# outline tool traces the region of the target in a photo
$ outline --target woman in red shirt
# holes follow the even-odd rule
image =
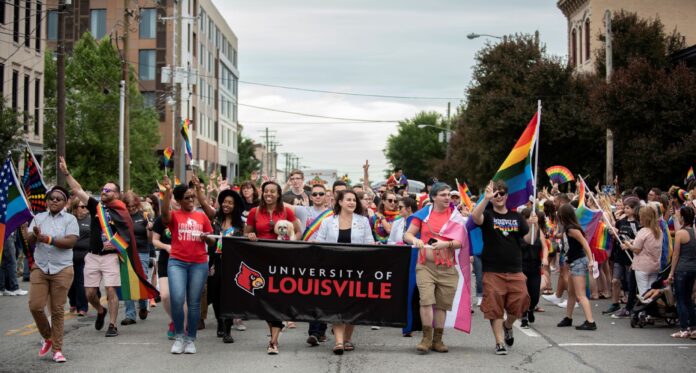
[[[274,229],[274,224],[280,220],[286,220],[291,222],[294,227],[297,241],[301,239],[302,232],[299,221],[295,216],[294,212],[290,206],[285,206],[282,200],[281,188],[279,184],[273,181],[267,181],[262,184],[262,197],[258,207],[252,208],[249,213],[244,231],[246,236],[251,240],[264,239],[277,239]],[[267,350],[268,354],[274,355],[278,354],[278,338],[283,326],[282,320],[267,320],[270,329],[271,337]]]
[[[197,322],[188,322],[187,336],[184,336],[184,302],[187,301],[188,313],[188,320],[198,320],[200,316],[200,303],[202,292],[208,276],[208,256],[206,243],[211,243],[215,241],[207,236],[213,231],[209,218],[202,212],[194,210],[195,191],[184,184],[175,187],[173,192],[174,198],[180,206],[180,210],[171,211],[170,204],[172,194],[171,183],[166,175],[162,183],[166,190],[163,202],[161,215],[162,221],[171,231],[171,248],[167,271],[169,283],[171,312],[175,330],[175,340],[170,353],[177,354],[185,353],[190,354],[196,353],[195,341],[197,330]]]

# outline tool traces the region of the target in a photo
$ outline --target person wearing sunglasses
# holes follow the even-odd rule
[[[403,244],[403,236],[411,221],[410,217],[417,209],[417,202],[413,199],[409,197],[403,197],[398,203],[398,209],[402,218],[398,220],[393,224],[388,241],[388,244]]]
[[[117,294],[117,288],[121,286],[120,267],[116,247],[102,230],[102,223],[115,234],[117,233],[129,245],[135,244],[132,220],[125,205],[120,199],[120,188],[117,183],[110,181],[105,184],[101,190],[99,201],[89,196],[71,174],[68,169],[65,159],[61,157],[59,161],[59,170],[66,176],[66,180],[72,191],[81,203],[86,205],[91,217],[90,228],[90,247],[89,252],[85,257],[84,282],[88,301],[98,312],[95,324],[95,330],[101,330],[105,322],[105,317],[109,312],[109,323],[105,337],[118,337],[118,331],[115,325],[118,313],[119,301]],[[107,294],[108,311],[101,305],[98,293],[102,280]],[[98,213],[103,210],[103,215]],[[99,219],[104,219],[103,223]]]
[[[198,327],[198,323],[191,320],[200,320],[202,292],[208,276],[208,252],[206,244],[213,244],[215,240],[207,236],[213,231],[209,218],[203,212],[195,209],[196,191],[187,184],[181,184],[172,189],[170,179],[165,175],[161,184],[165,189],[161,213],[162,222],[168,227],[171,233],[171,248],[167,271],[168,275],[170,298],[170,304],[175,333],[175,340],[170,351],[174,354],[195,354],[197,350],[195,344]],[[172,212],[170,204],[172,195],[181,208]],[[185,316],[188,320],[186,336],[184,329],[184,321]],[[187,314],[183,313],[185,302],[187,306]]]
[[[28,227],[23,225],[23,232],[30,245],[36,244],[34,255],[35,262],[30,274],[31,284],[29,292],[29,308],[43,340],[39,353],[40,357],[45,356],[52,348],[54,361],[61,363],[67,361],[62,352],[64,328],[64,307],[74,275],[72,249],[78,238],[79,230],[76,218],[65,210],[68,198],[68,192],[64,188],[57,186],[47,192],[46,196],[48,211],[37,214]],[[51,322],[46,316],[45,308],[50,299]]]
[[[70,211],[76,217],[79,229],[79,236],[77,241],[73,248],[73,257],[74,279],[68,294],[71,312],[77,312],[77,316],[86,316],[89,306],[84,285],[84,271],[85,259],[90,247],[90,215],[86,205],[77,198],[73,198],[71,202]]]
[[[483,299],[480,307],[486,319],[490,321],[496,344],[495,351],[496,355],[507,355],[507,347],[511,347],[514,342],[512,327],[513,323],[529,308],[530,300],[527,290],[525,277],[523,273],[522,256],[523,249],[521,244],[529,230],[526,220],[517,212],[509,210],[506,205],[508,196],[508,187],[504,181],[500,180],[495,182],[491,181],[486,188],[483,201],[474,208],[471,217],[477,225],[481,227],[483,242],[483,250],[481,255],[483,275]],[[531,220],[536,223],[536,215]],[[490,204],[493,208],[486,208]],[[506,312],[507,318],[503,319]]]
[[[375,240],[381,244],[387,244],[388,240],[394,221],[401,218],[401,217],[397,208],[397,196],[394,192],[386,191],[382,196],[381,201],[378,207],[378,210],[371,220],[371,224]]]

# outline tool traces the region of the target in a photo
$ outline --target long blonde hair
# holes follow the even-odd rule
[[[639,217],[640,223],[644,228],[648,228],[653,234],[656,239],[660,241],[662,232],[661,231],[658,220],[658,215],[656,209],[650,206],[645,206],[640,209],[639,213]]]

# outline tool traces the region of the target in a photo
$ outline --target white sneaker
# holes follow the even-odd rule
[[[18,288],[18,289],[13,292],[13,295],[18,296],[23,296],[28,294],[28,291],[21,289]]]
[[[379,330],[382,329],[378,326],[371,326],[371,330]]]
[[[172,344],[171,353],[174,354],[182,354],[184,351],[184,341],[182,337],[177,337],[173,345]]]
[[[3,296],[13,296],[15,295],[13,291],[5,290],[3,290],[2,293]]]
[[[247,329],[246,325],[244,325],[242,320],[240,319],[235,319],[234,322],[235,329],[238,331],[244,331]]]
[[[567,300],[563,300],[562,302],[557,304],[560,308],[567,308]],[[574,306],[574,308],[578,308],[579,307],[577,303],[577,301]]]
[[[482,301],[482,297],[477,297],[477,299],[476,306],[479,307],[481,306]]]
[[[187,354],[195,354],[197,351],[195,346],[194,341],[186,341],[184,347],[184,353]]]
[[[554,294],[550,294],[548,295],[542,295],[545,300],[549,302],[557,305],[562,302],[563,302],[563,298],[560,298],[558,297]]]

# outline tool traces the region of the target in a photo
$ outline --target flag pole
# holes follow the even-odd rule
[[[536,215],[537,205],[536,201],[537,195],[537,182],[539,151],[539,137],[541,121],[541,100],[538,100],[537,117],[537,122],[535,134],[535,147],[534,151],[535,155],[534,176],[533,191],[533,198],[532,202],[534,215]],[[533,244],[535,240],[535,224],[532,225],[531,243]]]

